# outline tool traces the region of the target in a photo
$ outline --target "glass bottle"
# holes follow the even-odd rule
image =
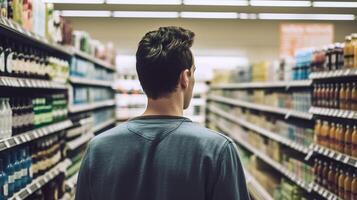
[[[355,124],[353,127],[352,139],[352,146],[351,144],[352,148],[351,155],[356,158],[357,158],[357,127]]]
[[[352,153],[352,134],[353,130],[351,129],[349,125],[347,125],[346,128],[346,130],[344,138],[344,153],[348,155],[351,155]]]

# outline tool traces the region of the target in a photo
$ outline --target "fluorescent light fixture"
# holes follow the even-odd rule
[[[250,3],[251,6],[258,6],[275,7],[309,7],[311,6],[311,2],[309,1],[292,1],[272,0],[251,0]]]
[[[355,18],[356,17],[352,14],[294,14],[276,13],[262,13],[258,14],[259,19],[270,20],[354,20]]]
[[[104,2],[104,0],[74,0],[76,1],[72,0],[46,0],[43,2],[47,3],[64,4],[103,4]]]
[[[247,6],[249,5],[247,0],[184,0],[183,3],[185,5],[196,5],[213,6]]]
[[[61,11],[61,16],[68,17],[109,17],[111,16],[111,12],[110,11],[106,11],[88,10],[65,10]]]
[[[181,18],[194,18],[211,19],[237,19],[238,17],[238,13],[230,12],[181,12]]]
[[[117,4],[140,5],[179,5],[183,2],[180,0],[106,0],[106,3],[109,4]]]
[[[144,11],[114,11],[113,13],[113,17],[124,18],[177,18],[179,17],[179,13],[177,12],[162,12]]]
[[[343,8],[357,8],[357,2],[344,2],[338,1],[330,2],[332,1],[327,2],[319,1],[315,1],[314,3],[313,1],[313,6],[316,7],[325,7],[338,8],[336,7]]]

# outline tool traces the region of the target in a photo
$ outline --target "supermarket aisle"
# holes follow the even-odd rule
[[[212,86],[209,95],[207,126],[220,131],[234,139],[239,147],[241,156],[246,167],[246,172],[251,192],[258,199],[318,199],[355,199],[357,186],[357,128],[356,124],[357,116],[357,93],[356,82],[357,63],[356,44],[357,35],[346,36],[346,42],[343,50],[340,44],[335,44],[331,49],[303,50],[295,56],[296,65],[292,68],[287,64],[283,65],[273,74],[268,74],[271,66],[258,64],[252,66],[254,70],[244,72],[250,74],[253,82],[217,84]],[[232,75],[230,80],[240,80]]]

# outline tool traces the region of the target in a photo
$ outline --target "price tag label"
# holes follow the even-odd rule
[[[338,154],[336,158],[336,160],[341,160],[342,156],[342,154]]]
[[[319,148],[318,153],[322,154],[324,151],[324,149],[323,148]]]
[[[325,190],[323,193],[323,197],[325,197],[326,198],[328,194],[328,191]]]
[[[348,118],[353,119],[355,114],[354,110],[353,112],[352,110],[349,114]]]
[[[349,159],[349,158],[350,157],[346,156],[343,161],[344,163],[348,163]]]
[[[345,155],[341,155],[341,158],[339,160],[344,162],[344,161],[346,157]]]
[[[331,151],[329,155],[330,158],[334,158],[335,152]]]
[[[36,190],[40,188],[41,188],[41,186],[40,182],[36,182],[35,185],[37,187]]]
[[[24,135],[27,141],[31,141],[31,139],[29,135],[30,134],[25,134],[27,135]]]
[[[349,114],[349,112],[348,111],[344,111],[343,114],[342,118],[343,116],[343,118],[347,118]]]
[[[324,149],[323,155],[327,156],[329,153],[329,149]]]
[[[350,69],[347,69],[344,73],[345,77],[346,76],[350,74]]]
[[[19,136],[23,142],[26,142],[27,141],[27,137],[26,139],[25,135],[21,135]]]
[[[20,142],[18,138],[16,137],[13,138],[16,144],[20,144]]]

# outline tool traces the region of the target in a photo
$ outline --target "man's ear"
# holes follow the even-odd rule
[[[180,81],[179,79],[180,86],[184,89],[188,88],[189,84],[189,78],[191,73],[190,70],[186,69],[185,70],[181,72],[180,77]]]

